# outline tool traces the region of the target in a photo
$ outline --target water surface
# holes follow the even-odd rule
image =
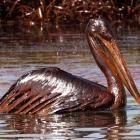
[[[8,89],[14,82],[17,78],[26,72],[34,69],[51,66],[56,66],[69,72],[87,79],[106,85],[106,81],[103,75],[96,65],[90,52],[86,41],[82,26],[77,25],[56,27],[46,24],[47,25],[28,27],[10,25],[4,26],[1,25],[0,38],[0,96],[4,95]],[[0,139],[4,139],[9,140],[13,139],[27,140],[31,139],[40,140],[48,139],[46,140],[66,140],[64,139],[81,140],[109,139],[117,140],[124,139],[126,140],[131,139],[135,140],[140,138],[140,108],[129,94],[127,90],[127,104],[126,108],[111,112],[110,111],[90,112],[77,112],[70,114],[48,116],[28,115],[18,115],[0,114]],[[124,56],[139,90],[140,92],[140,30],[137,28],[127,28],[117,30],[118,40],[121,51]]]

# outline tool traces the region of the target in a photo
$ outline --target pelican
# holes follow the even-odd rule
[[[124,60],[120,52],[118,47],[111,27],[108,22],[104,19],[99,17],[100,18],[91,19],[88,24],[86,30],[86,36],[90,50],[97,64],[106,77],[107,83],[107,87],[71,74],[60,69],[61,68],[54,67],[42,68],[37,70],[33,70],[26,73],[22,76],[12,85],[8,91],[0,100],[0,112],[3,113],[26,114],[47,114],[70,112],[77,111],[94,110],[110,109],[108,110],[118,109],[124,107],[126,103],[126,95],[124,86],[128,89],[130,93],[139,104],[140,102],[140,96],[132,77]]]

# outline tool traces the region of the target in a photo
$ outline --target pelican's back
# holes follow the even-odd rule
[[[11,87],[7,93],[1,98],[0,103],[0,110],[1,112],[10,113],[21,113],[25,114],[30,113],[34,114],[35,113],[48,114],[58,112],[67,112],[79,110],[83,110],[89,108],[93,108],[95,109],[105,104],[107,105],[113,102],[112,99],[113,99],[111,94],[107,92],[105,87],[97,84],[93,82],[87,80],[73,75],[57,68],[53,67],[48,67],[50,68],[43,68],[38,70],[34,70],[27,73],[20,77]]]

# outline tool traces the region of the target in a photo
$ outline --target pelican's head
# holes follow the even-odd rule
[[[97,38],[98,35],[98,37],[101,36],[107,40],[111,40],[114,35],[111,29],[113,28],[111,28],[111,24],[110,24],[105,20],[107,19],[104,19],[100,17],[96,19],[91,19],[88,24],[87,27],[87,33],[89,34],[93,34],[91,35],[95,37],[93,38]]]
[[[119,77],[119,78],[129,91],[131,95],[135,98],[135,99],[140,105],[140,95],[138,91],[131,75],[125,62],[123,57],[122,56],[116,43],[114,35],[112,31],[111,25],[106,20],[99,17],[100,18],[92,19],[90,20],[87,26],[86,33],[90,49],[98,64],[103,62],[100,61],[102,60],[104,63],[112,72],[113,73]],[[98,60],[99,58],[100,60]]]

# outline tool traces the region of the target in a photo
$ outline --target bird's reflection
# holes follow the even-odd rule
[[[84,130],[88,129],[89,128],[106,128],[119,127],[117,128],[122,127],[126,124],[127,119],[126,112],[125,110],[119,110],[121,111],[117,111],[109,112],[111,111],[99,112],[77,112],[69,114],[58,114],[50,116],[46,116],[18,115],[7,115],[1,114],[0,117],[1,122],[5,122],[5,124],[2,129],[7,130],[12,130],[13,130],[13,134],[25,134],[25,136],[29,134],[44,134],[49,136],[50,134],[54,137],[60,136],[72,138],[73,137],[81,137],[88,133],[75,131],[78,128],[85,128]],[[9,132],[7,131],[4,132],[3,133],[8,136]],[[111,132],[110,131],[106,131],[107,135]],[[114,133],[119,133],[119,130]]]
[[[9,138],[9,139],[17,137],[22,139],[24,136],[24,140],[27,138],[34,138],[53,139],[57,140],[57,139],[61,140],[66,139],[70,139],[74,138],[74,140],[77,140],[78,138],[95,139],[103,138],[104,139],[112,139],[119,140],[124,138],[124,136],[127,140],[130,136],[135,138],[136,137],[140,138],[139,133],[140,127],[140,114],[139,109],[138,107],[138,111],[136,107],[132,109],[119,110],[111,111],[90,112],[92,111],[82,112],[76,112],[64,114],[57,114],[48,116],[28,115],[17,115],[1,114],[0,117],[0,138]]]

